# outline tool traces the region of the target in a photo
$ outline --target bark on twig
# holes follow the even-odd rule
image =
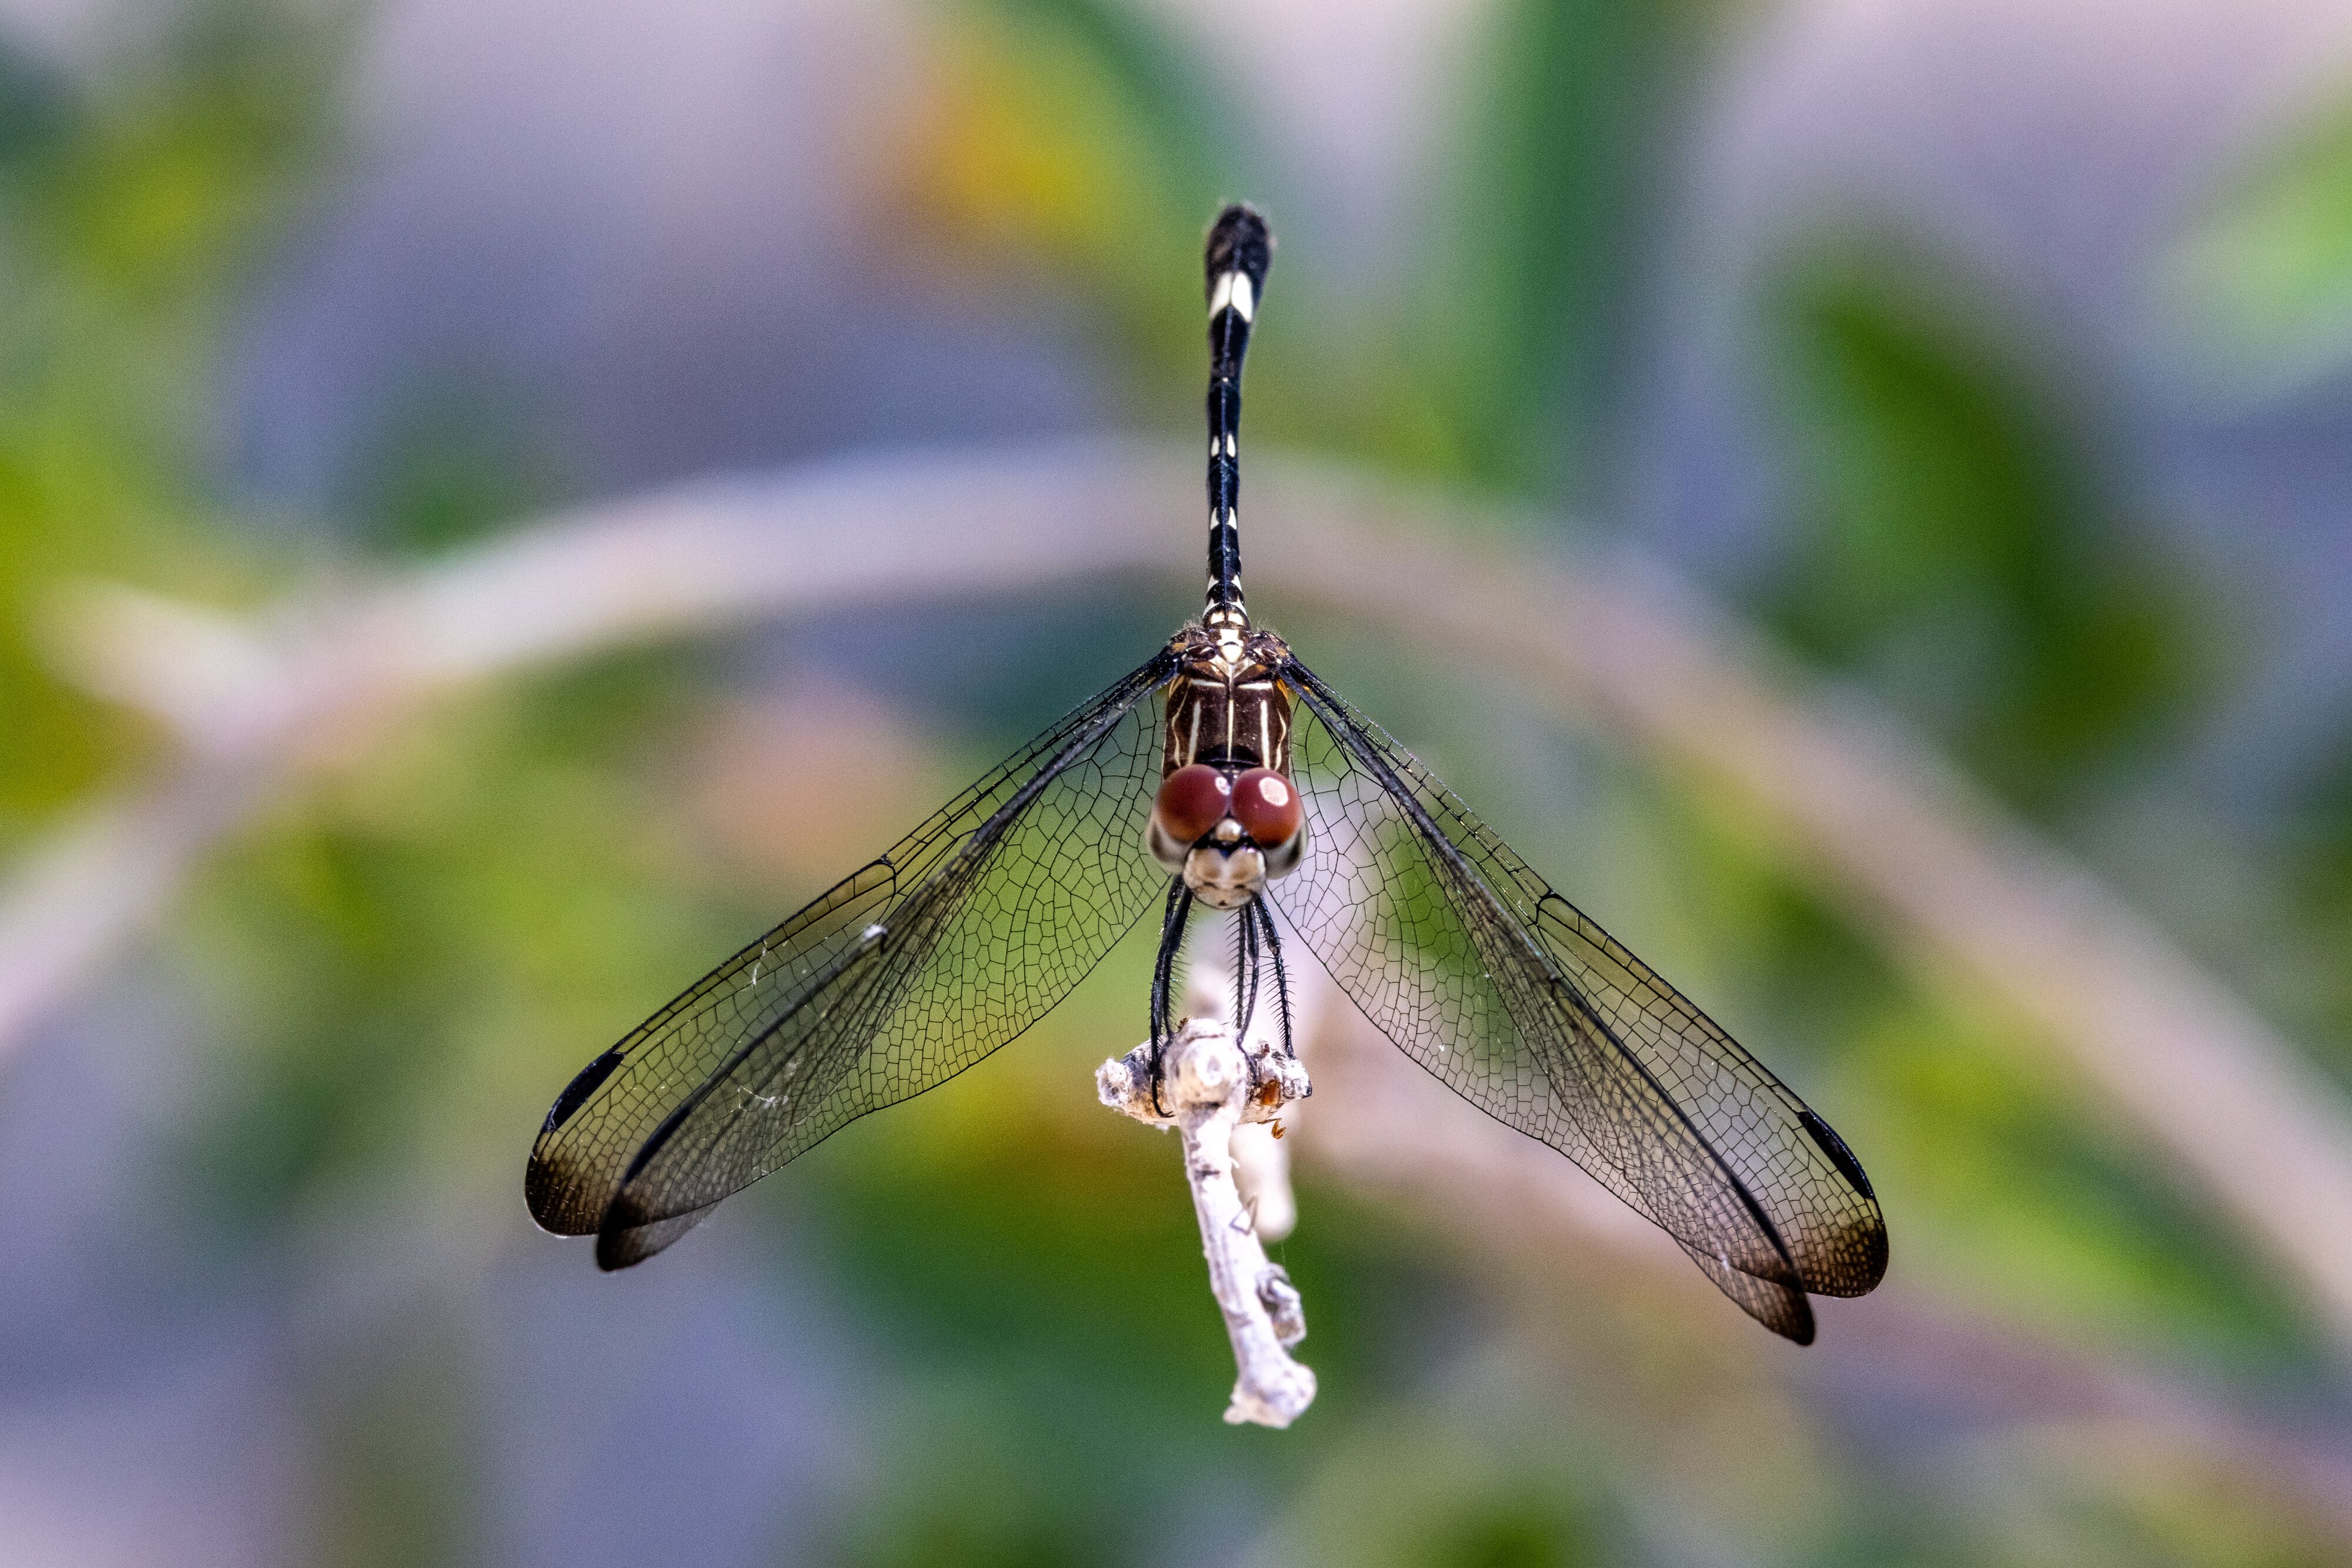
[[[1225,1421],[1286,1427],[1307,1409],[1316,1393],[1315,1375],[1287,1354],[1306,1334],[1302,1303],[1285,1270],[1267,1259],[1234,1176],[1233,1134],[1245,1121],[1270,1122],[1289,1101],[1307,1092],[1305,1073],[1296,1061],[1273,1052],[1245,1053],[1228,1022],[1195,1018],[1166,1046],[1155,1103],[1148,1044],[1103,1064],[1096,1077],[1103,1103],[1150,1124],[1176,1127],[1182,1139],[1185,1171],[1203,1242],[1212,1291],[1222,1311],[1237,1363],[1237,1377]]]
[[[1178,1129],[1213,1295],[1223,1315],[1237,1364],[1237,1377],[1225,1421],[1286,1427],[1307,1408],[1317,1392],[1314,1374],[1287,1353],[1306,1336],[1303,1305],[1285,1270],[1265,1257],[1253,1204],[1237,1185],[1234,1137],[1247,1126],[1276,1124],[1290,1105],[1312,1092],[1307,1071],[1296,1058],[1284,1054],[1256,1019],[1245,1039],[1225,1019],[1231,993],[1196,967],[1190,1000],[1194,1012],[1165,1048],[1155,1092],[1150,1042],[1104,1063],[1096,1075],[1102,1103],[1152,1126]]]

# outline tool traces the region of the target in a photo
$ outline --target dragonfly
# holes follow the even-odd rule
[[[1289,960],[1299,946],[1403,1053],[1496,1121],[1558,1149],[1666,1234],[1731,1301],[1768,1328],[1801,1344],[1815,1334],[1810,1296],[1856,1297],[1877,1285],[1888,1260],[1885,1221],[1867,1175],[1838,1134],[1720,1026],[1550,886],[1418,760],[1249,615],[1243,591],[1238,524],[1241,375],[1273,258],[1273,235],[1256,210],[1238,203],[1217,216],[1207,237],[1209,585],[1202,612],[1135,668],[1068,713],[891,847],[710,972],[582,1070],[553,1102],[528,1160],[527,1205],[544,1230],[594,1238],[597,1264],[617,1270],[658,1254],[732,1196],[858,1118],[943,1083],[1025,1032],[1157,906],[1160,937],[1149,1002],[1151,1058],[1170,1041],[1182,946],[1197,907],[1231,925],[1239,1028],[1265,1005],[1289,1051]]]

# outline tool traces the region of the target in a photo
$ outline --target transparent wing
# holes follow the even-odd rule
[[[1276,906],[1360,1009],[1409,1055],[1479,1108],[1566,1154],[1674,1238],[1725,1293],[1762,1323],[1801,1343],[1813,1335],[1806,1293],[1860,1295],[1878,1283],[1887,1260],[1885,1225],[1866,1177],[1837,1135],[1769,1072],[1681,995],[1552,890],[1410,755],[1296,663],[1283,677],[1300,698],[1293,764],[1311,822],[1310,847],[1297,873],[1272,885]]]
[[[1023,1032],[1082,979],[1165,885],[1166,876],[1144,850],[1140,829],[1160,764],[1160,695],[1173,664],[1164,653],[1066,716],[936,814],[907,839],[729,960],[585,1068],[556,1101],[530,1155],[525,1191],[534,1219],[559,1234],[597,1233],[599,1264],[625,1268],[667,1247],[721,1199],[785,1164],[851,1120],[934,1087]]]

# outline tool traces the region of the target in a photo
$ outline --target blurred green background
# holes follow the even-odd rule
[[[1595,0],[620,4],[3,3],[0,42],[0,874],[31,877],[46,847],[194,744],[91,678],[89,585],[121,584],[237,617],[438,560],[551,512],[692,476],[1105,430],[1197,437],[1201,226],[1223,198],[1259,201],[1282,244],[1251,374],[1247,441],[1552,520],[1487,546],[1664,561],[1793,661],[1942,750],[1997,802],[2131,900],[2348,1090],[2352,1080],[2352,16],[2315,0],[1908,0],[1875,6]],[[0,1563],[402,1563],[2299,1564],[2352,1561],[2352,1385],[2324,1312],[2101,1096],[2001,1010],[1933,987],[1704,786],[1537,714],[1523,683],[1251,598],[1556,882],[1747,1040],[1841,1130],[1874,1176],[1895,1242],[1891,1280],[1800,1352],[1752,1327],[1676,1259],[1654,1271],[1538,1225],[1512,1244],[1509,1192],[1377,1190],[1300,1155],[1301,1228],[1277,1252],[1305,1292],[1320,1402],[1286,1434],[1222,1426],[1231,1367],[1171,1145],[1101,1111],[1087,1073],[1141,1036],[1148,951],[1129,946],[1032,1036],[942,1092],[846,1132],[646,1270],[614,1278],[527,1224],[518,1178],[538,1118],[574,1069],[740,942],[886,844],[1050,716],[1131,664],[1197,602],[1188,576],[1072,595],[913,601],[614,653],[478,685],[407,715],[206,853],[154,931],[120,947],[0,1059],[0,1154],[12,1233],[0,1303]],[[2352,1249],[2352,1213],[2307,1216]]]

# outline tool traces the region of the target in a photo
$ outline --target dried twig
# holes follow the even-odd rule
[[[1096,1075],[1102,1103],[1152,1126],[1179,1129],[1214,1298],[1223,1311],[1239,1374],[1225,1419],[1284,1428],[1307,1409],[1316,1393],[1315,1375],[1287,1354],[1306,1335],[1303,1305],[1285,1270],[1266,1259],[1260,1207],[1271,1201],[1285,1210],[1284,1233],[1293,1210],[1283,1167],[1259,1163],[1253,1181],[1243,1181],[1244,1134],[1280,1124],[1289,1107],[1313,1092],[1305,1068],[1282,1044],[1261,1009],[1242,1035],[1232,1025],[1233,977],[1208,933],[1224,922],[1205,920],[1195,931],[1187,987],[1188,1017],[1165,1049],[1155,1081],[1150,1041],[1104,1063]],[[1308,1023],[1293,1009],[1294,1029]]]
[[[1289,1102],[1309,1092],[1305,1073],[1296,1060],[1265,1048],[1246,1051],[1228,1021],[1195,1017],[1165,1046],[1156,1093],[1148,1044],[1103,1064],[1096,1077],[1103,1103],[1150,1124],[1178,1128],[1214,1297],[1223,1312],[1239,1371],[1225,1420],[1285,1428],[1308,1406],[1317,1390],[1313,1373],[1287,1354],[1306,1334],[1303,1304],[1286,1270],[1268,1260],[1235,1180],[1232,1137],[1244,1122],[1272,1123]]]

